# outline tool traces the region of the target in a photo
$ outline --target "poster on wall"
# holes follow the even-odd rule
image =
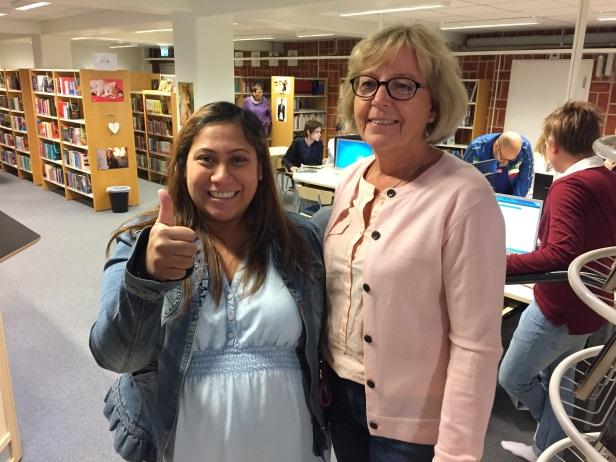
[[[275,88],[275,92],[281,94],[285,95],[289,93],[290,89],[289,88],[289,80],[291,80],[287,77],[277,77],[275,81],[274,82]]]
[[[123,81],[120,79],[94,79],[89,81],[89,88],[92,102],[124,102],[124,94]]]
[[[128,148],[126,147],[114,147],[100,148],[100,147],[96,149],[97,170],[105,170],[123,168],[128,168],[128,154],[127,156]]]
[[[285,98],[278,98],[277,111],[276,110],[277,116],[277,120],[280,122],[286,122],[287,118],[287,99]]]
[[[194,108],[194,101],[193,82],[178,82],[178,90],[179,120],[180,126],[183,126],[188,119],[192,115]]]

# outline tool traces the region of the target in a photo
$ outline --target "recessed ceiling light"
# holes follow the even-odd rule
[[[136,44],[126,44],[124,45],[119,45],[109,46],[110,49],[129,48],[134,48],[139,46]]]
[[[431,9],[441,8],[448,5],[450,2],[434,2],[430,3],[404,7],[384,9],[372,10],[359,11],[353,12],[339,13],[340,16],[345,17],[358,16],[378,14],[383,14],[422,10]]]
[[[235,41],[248,41],[267,40],[274,40],[274,37],[247,37],[243,38],[239,38],[232,40]]]
[[[616,12],[611,12],[609,13],[603,13],[597,16],[597,19],[600,21],[616,21]]]
[[[516,18],[492,20],[474,21],[468,21],[445,23],[441,23],[440,28],[442,30],[475,29],[486,28],[497,28],[539,24],[535,17],[528,17],[526,18]]]
[[[302,38],[321,37],[327,37],[334,36],[334,34],[332,33],[318,33],[314,34],[297,34],[296,37],[298,38]]]
[[[6,16],[6,13],[0,13],[0,16]]]
[[[148,33],[165,32],[169,32],[173,31],[173,28],[162,28],[164,29],[159,29],[145,30],[135,31],[135,33],[140,34]]]
[[[126,41],[126,39],[113,38],[99,37],[71,37],[71,40],[77,41],[84,40],[89,40],[108,41],[119,42]]]
[[[45,6],[52,4],[49,2],[33,2],[26,0],[19,0],[11,2],[11,5],[14,9],[22,11],[28,10]]]

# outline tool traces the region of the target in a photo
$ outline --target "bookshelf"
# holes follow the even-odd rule
[[[461,122],[455,134],[445,142],[440,144],[435,145],[451,151],[455,154],[463,154],[468,144],[475,138],[486,133],[490,80],[486,79],[463,79],[462,81],[467,90],[469,97],[469,102],[465,118]]]
[[[35,130],[35,142],[30,144],[34,166],[40,175],[42,187],[46,190],[61,192],[67,200],[82,200],[92,205],[95,211],[112,208],[106,188],[113,185],[130,185],[129,204],[135,205],[139,204],[135,151],[131,129],[130,100],[124,93],[129,89],[128,71],[64,70],[30,69],[28,79]],[[90,91],[84,95],[82,84],[86,81]]]
[[[284,76],[271,76],[271,105],[272,119],[271,142],[272,146],[289,146],[295,137],[300,136],[303,130],[305,122],[310,119],[319,120],[323,126],[322,138],[325,146],[327,142],[327,78],[304,78]],[[281,101],[285,109],[283,114],[278,110]]]
[[[172,151],[173,141],[178,132],[179,118],[178,120],[176,92],[164,92],[156,90],[131,91],[130,99],[134,136],[134,141],[137,157],[137,168],[140,176],[154,182],[165,183],[167,166]]]
[[[0,96],[0,161],[5,171],[14,174],[20,178],[31,181],[35,184],[40,184],[40,177],[36,168],[36,159],[31,159],[30,148],[35,140],[34,129],[34,121],[30,110],[31,96],[28,73],[26,69],[8,70],[1,71]]]

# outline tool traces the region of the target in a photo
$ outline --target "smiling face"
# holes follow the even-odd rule
[[[205,126],[195,138],[188,154],[186,165],[186,182],[190,197],[202,215],[203,222],[213,232],[231,229],[241,224],[245,213],[256,193],[261,170],[255,149],[245,138],[239,123],[220,123]]]
[[[419,88],[411,100],[396,100],[390,97],[384,85],[381,84],[373,98],[365,99],[355,96],[354,103],[354,117],[357,129],[364,140],[372,146],[377,155],[389,152],[405,151],[418,143],[426,143],[426,126],[437,116],[432,106],[430,89]],[[386,81],[398,77],[410,78],[427,87],[426,79],[420,71],[415,53],[407,47],[403,47],[388,61],[372,69],[366,69],[360,74],[370,76],[380,81]]]

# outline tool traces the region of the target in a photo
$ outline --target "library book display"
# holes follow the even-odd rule
[[[0,71],[0,161],[3,169],[48,190],[54,190],[64,195],[67,200],[80,199],[92,205],[95,211],[108,209],[112,206],[106,190],[107,186],[124,185],[131,187],[129,202],[133,206],[139,203],[135,150],[129,97],[130,79],[128,71],[20,69]]]

